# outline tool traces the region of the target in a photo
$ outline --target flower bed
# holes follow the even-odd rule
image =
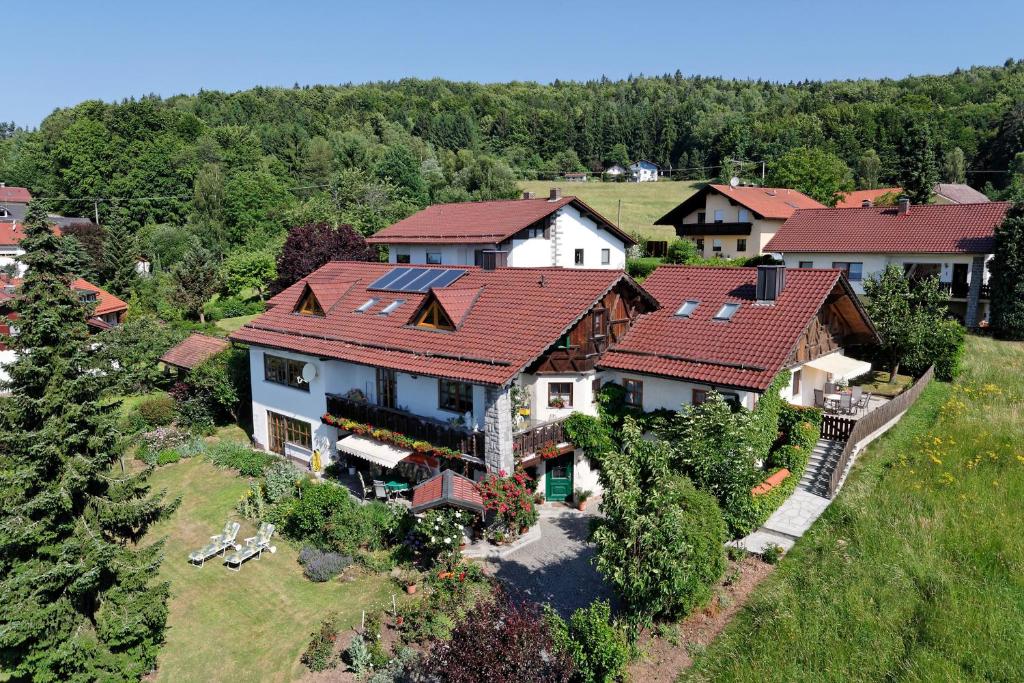
[[[417,440],[400,433],[385,429],[372,427],[372,425],[328,414],[324,414],[321,418],[322,423],[360,435],[369,436],[379,441],[403,448],[407,448],[423,454],[429,454],[437,457],[455,459],[461,458],[462,454],[457,450],[442,446],[438,446],[422,440]]]
[[[500,542],[514,539],[537,522],[539,515],[534,499],[536,484],[520,467],[511,477],[501,470],[497,476],[492,474],[477,485],[483,499],[485,508],[495,513],[495,521],[490,533],[491,538]]]

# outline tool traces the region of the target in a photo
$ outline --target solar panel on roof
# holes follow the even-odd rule
[[[380,277],[369,285],[368,289],[404,292],[425,292],[431,288],[440,288],[450,285],[468,271],[461,269],[414,268],[403,267],[392,270]]]

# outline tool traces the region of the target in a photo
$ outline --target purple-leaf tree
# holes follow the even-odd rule
[[[327,263],[334,260],[375,261],[378,259],[376,249],[368,245],[362,235],[349,225],[341,225],[336,227],[326,223],[312,223],[291,228],[277,262],[278,278],[271,284],[271,293],[275,294],[285,289]]]

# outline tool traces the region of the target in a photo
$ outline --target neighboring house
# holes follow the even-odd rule
[[[621,339],[634,319],[654,309],[656,302],[623,272],[609,269],[432,267],[362,262],[331,262],[271,299],[267,311],[229,336],[232,340],[249,346],[252,383],[253,440],[262,447],[308,464],[317,450],[325,463],[342,454],[350,464],[420,468],[421,474],[434,474],[447,467],[479,479],[485,472],[512,471],[518,459],[536,477],[549,500],[565,500],[576,487],[595,489],[599,486],[588,459],[563,436],[560,421],[576,410],[593,415],[597,360],[607,347]],[[419,449],[381,433],[342,427],[338,418],[385,429],[421,443]],[[454,449],[459,457],[441,457],[434,447]]]
[[[618,178],[624,175],[626,172],[625,168],[619,164],[614,164],[603,171],[604,175],[613,178]]]
[[[485,266],[489,260],[499,267],[547,267],[624,269],[626,249],[636,241],[575,196],[562,196],[559,188],[552,188],[548,198],[536,198],[529,192],[520,199],[443,204],[430,206],[378,232],[367,240],[371,244],[388,246],[390,263],[464,266],[469,265]]]
[[[101,331],[120,324],[128,307],[127,303],[99,287],[94,285],[79,277],[71,284],[83,303],[95,303],[96,307],[87,322],[92,331]],[[17,334],[17,324],[18,314],[12,310],[10,303],[17,295],[17,291],[22,279],[0,276],[0,335],[12,336]],[[0,381],[5,381],[9,378],[3,368],[16,359],[16,354],[0,342]]]
[[[587,182],[589,178],[588,174],[584,172],[568,172],[564,173],[562,177],[569,182]]]
[[[766,252],[765,247],[787,218],[800,208],[820,208],[825,205],[793,189],[707,184],[654,223],[658,225],[674,226],[677,236],[694,240],[700,255],[706,258],[718,257],[729,258],[758,256]]]
[[[30,193],[26,188],[20,187],[12,187],[8,186],[4,183],[0,183],[0,222],[21,220],[24,218],[28,203],[31,201],[32,197]]]
[[[756,268],[716,268],[689,266],[661,266],[643,284],[659,302],[659,310],[639,317],[621,342],[615,344],[597,361],[604,380],[623,384],[627,402],[647,412],[658,409],[679,410],[681,405],[702,403],[712,389],[750,410],[780,371],[787,369],[793,374],[788,385],[780,390],[783,398],[796,405],[814,406],[814,389],[823,389],[825,382],[856,377],[870,371],[870,364],[847,357],[843,350],[850,346],[876,344],[879,337],[846,278],[840,270],[787,270],[781,266],[760,266]]]
[[[25,227],[23,223],[15,221],[9,222],[0,222],[0,269],[7,267],[12,267],[18,271],[13,273],[13,277],[22,277],[27,268],[20,258],[26,251],[19,246],[25,235]],[[54,225],[53,230],[55,234],[60,235],[62,230]]]
[[[989,198],[981,192],[965,184],[955,183],[937,183],[933,188],[933,193],[932,202],[936,204],[966,204],[985,203],[990,202]]]
[[[874,189],[850,191],[842,194],[842,198],[836,203],[835,208],[861,208],[865,206],[872,206],[882,197],[886,195],[893,195],[898,198],[903,189],[899,187],[875,188]]]
[[[634,182],[652,182],[658,180],[659,166],[653,162],[646,160],[638,160],[629,165],[630,180]]]
[[[189,372],[202,363],[228,348],[231,344],[225,339],[193,332],[190,336],[164,353],[159,359],[165,366],[165,372],[169,374],[172,368],[179,377]]]
[[[987,262],[994,252],[994,230],[1003,220],[1010,203],[949,204],[911,205],[904,199],[896,207],[872,207],[849,209],[811,209],[797,211],[767,245],[767,250],[781,255],[787,267],[815,268],[830,267],[843,269],[857,292],[862,295],[864,279],[880,273],[891,263],[899,264],[914,280],[936,275],[951,295],[950,309],[960,316],[968,327],[975,327],[988,316],[989,296]]]

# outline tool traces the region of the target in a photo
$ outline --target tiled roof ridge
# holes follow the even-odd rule
[[[955,207],[964,207],[981,206],[988,207],[1002,205],[1012,205],[1013,201],[1001,200],[1000,201],[976,202],[966,202],[954,204],[911,204],[909,212],[901,215],[909,215],[918,210],[924,209],[929,210],[955,210]],[[887,210],[894,211],[898,209],[898,205],[893,205],[881,206],[875,205],[866,207],[860,206],[846,208],[844,211],[854,212],[855,211],[883,211]],[[837,207],[809,207],[796,209],[796,211],[803,212],[832,211]]]
[[[458,202],[448,202],[433,204],[425,208],[432,208],[450,206],[457,206],[470,204],[475,205],[494,203],[522,202],[526,201],[558,203],[560,201],[570,201],[579,199],[576,195],[562,195],[557,199],[553,200],[548,197],[541,196],[529,198],[521,197],[502,199],[473,200]]]

